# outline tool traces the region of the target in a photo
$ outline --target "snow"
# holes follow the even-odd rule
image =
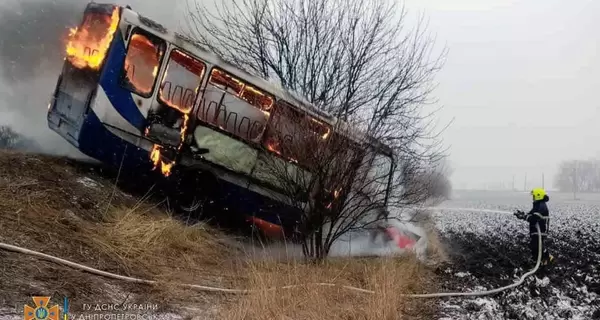
[[[82,177],[77,179],[77,182],[89,188],[96,188],[100,185],[96,181],[88,177]]]
[[[578,201],[569,200],[568,195],[550,195],[550,221],[548,246],[555,259],[554,265],[539,271],[533,276],[528,278],[522,286],[496,295],[477,298],[449,298],[439,302],[439,320],[446,319],[600,319],[600,240],[598,236],[600,229],[600,197],[590,197],[586,200]],[[527,222],[516,219],[511,213],[516,209],[527,210],[531,204],[526,193],[462,192],[457,199],[439,205],[446,209],[436,210],[433,215],[436,225],[445,244],[451,260],[450,265],[444,265],[438,272],[444,283],[444,291],[474,291],[481,287],[489,289],[509,285],[534,266],[528,246],[529,239]]]

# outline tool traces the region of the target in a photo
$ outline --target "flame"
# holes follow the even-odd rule
[[[152,149],[151,151],[150,158],[152,161],[154,165],[153,171],[157,167],[160,161],[160,146],[155,144]]]
[[[175,163],[174,160],[173,162],[167,163],[162,162],[161,165],[161,171],[164,176],[167,177],[170,175],[171,171],[171,169]]]
[[[328,127],[328,131],[323,135],[322,134],[322,139],[325,140],[327,139],[331,131]]]
[[[341,190],[341,189],[337,190],[334,190],[334,198],[338,199],[337,198],[339,197]]]
[[[134,34],[131,38],[128,49],[128,53],[124,62],[124,67],[127,73],[127,80],[141,93],[146,94],[150,94],[153,88],[154,82],[159,70],[160,59],[163,53],[155,47],[153,43],[143,35],[139,34]]]
[[[278,155],[282,155],[281,154],[278,149],[278,145],[280,145],[275,141],[270,141],[266,143],[266,146],[269,151],[277,153]]]
[[[324,140],[325,140],[328,138],[331,132],[331,128],[324,123],[314,118],[311,118],[311,121],[318,124],[319,125],[326,128],[327,132],[320,137]]]
[[[96,23],[92,20],[92,16],[86,16],[81,28],[74,28],[70,29],[69,38],[66,48],[67,58],[75,67],[82,69],[88,67],[94,70],[98,70],[102,64],[119,24],[119,8],[115,7],[112,13],[111,17],[104,16],[105,20],[101,31],[97,29]]]
[[[171,169],[175,163],[175,161],[169,162],[164,162],[161,157],[161,149],[162,147],[160,145],[154,144],[150,154],[150,159],[151,159],[154,166],[152,170],[156,170],[160,164],[161,168],[161,171],[164,176],[167,177],[171,174]]]
[[[287,160],[292,163],[298,164],[298,160],[296,158],[289,156],[284,156],[279,149],[280,144],[276,141],[270,140],[271,141],[267,141],[265,145],[267,149],[268,150],[275,153],[280,156],[284,157]]]
[[[152,170],[156,170],[160,164],[161,169],[161,173],[166,177],[170,176],[171,170],[176,163],[176,161],[166,162],[162,160],[161,155],[161,151],[162,147],[160,145],[154,144],[152,149],[150,153],[150,158],[154,166]],[[181,140],[176,151],[180,151],[184,143],[185,134],[186,134],[188,127],[189,113],[184,113],[184,119],[180,133]],[[148,131],[148,128],[145,130]]]
[[[340,189],[333,190],[333,197],[334,197],[332,201],[326,206],[327,209],[331,209],[335,200],[340,196],[342,189],[341,187]]]
[[[274,103],[274,99],[263,92],[257,89],[256,89],[249,85],[244,85],[241,92],[238,96],[247,102],[260,108],[261,111],[265,111],[270,110]],[[254,101],[247,95],[252,95],[256,96],[258,101]]]
[[[188,125],[189,115],[188,113],[184,113],[184,120],[183,122],[181,131],[180,136],[181,139],[180,144],[178,148],[178,150],[180,150],[184,140]]]

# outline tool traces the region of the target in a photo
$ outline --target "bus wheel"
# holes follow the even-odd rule
[[[210,174],[190,171],[184,171],[179,173],[174,182],[175,184],[172,189],[172,198],[176,210],[189,218],[196,219],[202,219],[210,215],[213,194],[216,186],[210,187],[210,181],[214,181]]]

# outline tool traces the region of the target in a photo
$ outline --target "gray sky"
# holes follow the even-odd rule
[[[444,140],[450,147],[450,160],[454,170],[452,179],[456,188],[469,187],[480,187],[500,182],[511,183],[514,173],[517,187],[523,187],[524,175],[528,175],[528,188],[541,183],[541,175],[545,172],[547,188],[551,185],[551,180],[558,162],[563,159],[600,157],[600,150],[594,142],[600,133],[595,124],[600,122],[599,104],[594,98],[594,88],[600,88],[600,61],[597,54],[599,41],[596,35],[600,27],[600,0],[405,0],[410,17],[423,12],[430,20],[430,31],[436,34],[439,45],[445,45],[449,50],[446,65],[437,78],[440,87],[434,93],[444,108],[438,115],[442,123],[454,119],[452,126],[445,131]],[[0,102],[0,113],[2,122],[18,123],[21,128],[41,127],[40,137],[54,137],[53,141],[64,142],[45,130],[45,112],[39,113],[39,107],[44,109],[56,77],[53,71],[48,79],[40,76],[53,70],[35,67],[34,79],[44,88],[27,103],[29,110],[16,115],[15,105],[24,106],[23,101],[16,103]],[[159,21],[172,28],[176,27],[184,8],[184,0],[173,1],[121,0],[118,3],[130,3],[134,9]],[[31,96],[31,90],[26,94],[20,93],[16,87],[2,86],[2,93],[19,97]],[[3,10],[19,8],[18,0],[2,0],[0,6]],[[55,5],[62,8],[65,3],[83,5],[78,0],[52,0]],[[22,3],[45,3],[45,0],[29,0]],[[27,29],[35,30],[48,29],[34,25]],[[72,16],[70,12],[79,8],[65,10],[67,16]],[[11,42],[12,47],[19,48],[22,44]],[[35,66],[40,62],[20,64]],[[20,83],[19,88],[28,88]],[[29,123],[19,124],[26,119]],[[35,55],[36,50],[28,49]],[[23,58],[22,52],[16,56]]]
[[[468,186],[475,187],[504,180],[509,186],[515,173],[517,187],[524,187],[524,175],[528,173],[528,188],[541,183],[541,176],[544,171],[548,188],[558,162],[564,159],[599,157],[600,150],[595,142],[600,135],[600,104],[595,97],[595,89],[600,88],[600,68],[598,31],[600,27],[600,2],[590,0],[409,0],[405,2],[410,13],[424,12],[430,20],[430,31],[436,33],[438,42],[449,49],[446,65],[437,78],[439,86],[435,93],[444,108],[439,115],[445,122],[455,117],[453,124],[445,133],[444,138],[451,148],[450,160],[454,168],[452,179],[456,188]]]
[[[434,93],[443,108],[438,115],[442,124],[454,119],[452,125],[445,131],[444,141],[450,148],[450,159],[453,169],[452,180],[456,188],[492,186],[501,182],[509,187],[515,174],[515,185],[522,189],[526,173],[528,188],[541,184],[544,173],[546,187],[550,187],[557,164],[563,159],[600,157],[600,150],[593,142],[600,134],[595,124],[600,122],[600,103],[595,101],[593,88],[600,88],[600,58],[597,53],[599,41],[596,35],[600,27],[600,1],[585,0],[405,0],[405,4],[411,18],[423,12],[429,20],[430,31],[436,34],[438,45],[447,47],[449,52],[444,69],[437,76],[439,87]],[[171,16],[172,11],[156,10],[152,6],[139,9],[145,11],[172,26],[176,25]],[[179,13],[184,7],[179,0]]]

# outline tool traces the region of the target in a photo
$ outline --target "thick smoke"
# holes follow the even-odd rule
[[[0,10],[0,91],[2,95],[0,102],[0,125],[7,125],[23,136],[36,141],[40,149],[34,151],[64,155],[77,156],[78,152],[59,136],[48,129],[46,121],[46,109],[62,65],[64,46],[69,27],[76,25],[85,4],[68,1],[26,1],[16,2],[4,4]]]
[[[48,128],[46,120],[46,109],[64,60],[64,50],[69,29],[79,23],[87,1],[75,0],[4,0],[0,4],[0,126],[7,125],[19,134],[36,141],[41,148],[35,151],[59,155],[80,156],[79,152],[59,136]],[[167,25],[177,19],[174,11],[176,6],[168,1],[130,1],[133,8],[158,20]],[[150,12],[144,12],[143,7],[150,9]],[[167,17],[172,21],[159,20]],[[115,1],[121,4],[125,1]],[[160,14],[155,16],[152,12]]]

